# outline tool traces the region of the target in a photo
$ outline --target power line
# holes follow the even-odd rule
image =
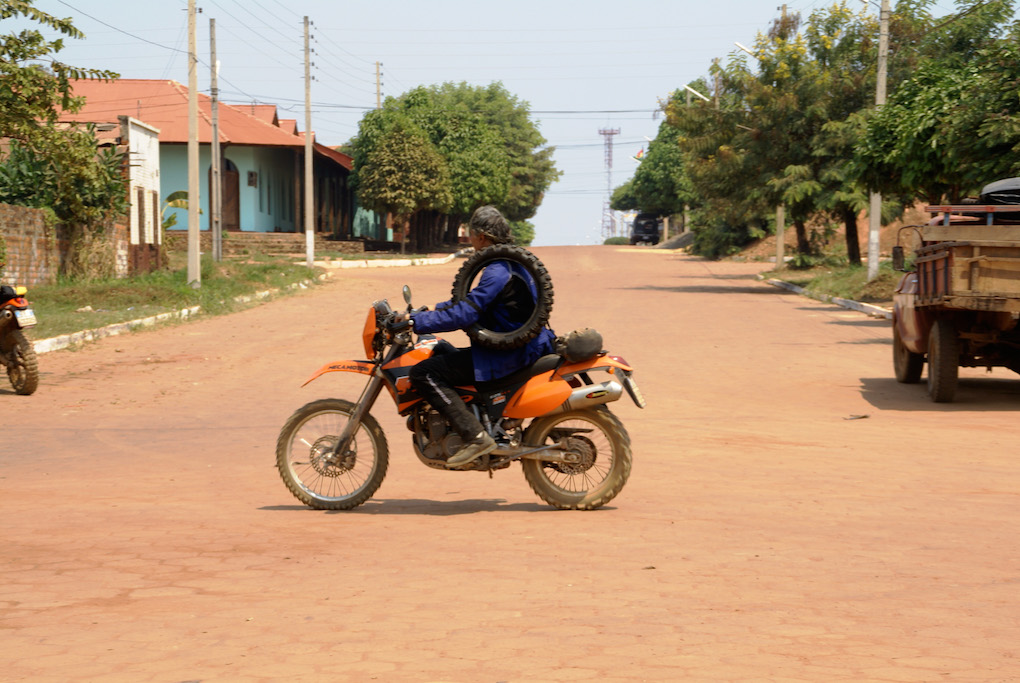
[[[148,44],[173,52],[188,55],[189,51],[175,48],[152,41],[141,37],[119,28],[93,16],[71,5],[64,0],[57,1],[74,11],[113,30]],[[196,55],[196,61],[208,69],[211,66],[201,58]],[[225,78],[221,77],[224,82],[239,90],[241,89]]]

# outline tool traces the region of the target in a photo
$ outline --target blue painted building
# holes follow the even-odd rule
[[[224,230],[248,232],[304,232],[304,137],[297,129],[296,121],[278,119],[275,105],[230,105],[218,104],[218,131],[220,140]],[[159,130],[160,184],[164,202],[167,195],[188,188],[188,92],[185,86],[170,80],[117,79],[112,81],[76,80],[74,94],[86,97],[86,105],[76,114],[64,116],[65,120],[95,122],[126,114]],[[391,236],[374,213],[359,209],[349,182],[352,158],[324,145],[313,143],[314,231],[341,239],[389,240]],[[209,230],[211,214],[209,208],[211,173],[211,98],[199,94],[199,164],[202,181],[199,196],[201,230]],[[176,231],[188,229],[187,210],[167,209],[177,213]]]

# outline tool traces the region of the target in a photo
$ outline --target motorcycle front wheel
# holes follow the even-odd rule
[[[32,395],[38,387],[39,381],[38,360],[32,344],[20,329],[14,329],[8,331],[0,342],[0,352],[6,357],[8,377],[16,393],[20,395]]]
[[[388,447],[384,433],[374,418],[365,414],[345,453],[333,455],[332,451],[356,407],[353,403],[340,399],[322,399],[308,404],[297,410],[285,423],[278,438],[276,453],[276,463],[282,479],[294,496],[309,507],[322,510],[349,510],[367,501],[381,485],[388,466]]]
[[[587,510],[598,508],[613,499],[622,489],[630,474],[632,461],[629,436],[622,424],[605,406],[569,412],[535,419],[526,431],[525,440],[528,446],[562,443],[576,461],[570,463],[550,462],[528,459],[521,460],[525,477],[534,492],[544,501],[557,508]]]

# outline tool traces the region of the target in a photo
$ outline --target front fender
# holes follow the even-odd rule
[[[329,363],[323,366],[318,370],[301,385],[305,386],[324,374],[331,372],[349,372],[368,375],[370,376],[375,374],[377,367],[375,363],[365,360],[342,360]]]
[[[911,272],[903,276],[893,295],[893,324],[896,328],[901,341],[908,350],[914,353],[923,354],[927,353],[928,335],[933,319],[929,311],[917,306],[918,282],[916,272]]]

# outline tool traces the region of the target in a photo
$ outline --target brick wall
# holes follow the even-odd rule
[[[306,233],[244,232],[224,231],[222,246],[224,256],[236,256],[250,254],[285,254],[304,255],[306,247]],[[325,239],[321,234],[315,234],[315,253],[332,252],[340,252],[348,254],[358,254],[365,252],[365,243],[360,240],[343,241]],[[188,248],[188,233],[183,230],[170,230],[165,233],[164,244],[169,250],[186,252]],[[212,253],[212,235],[207,231],[201,231],[199,237],[201,253]]]
[[[0,238],[5,244],[6,266],[0,276],[2,284],[17,284],[31,287],[42,284],[53,284],[66,265],[69,246],[69,231],[65,226],[59,225],[47,229],[43,210],[0,204]],[[128,275],[128,251],[129,229],[125,222],[112,225],[116,258],[115,269],[118,278]]]
[[[55,282],[61,261],[56,229],[46,229],[43,210],[0,204],[0,237],[4,242],[6,257],[6,265],[0,278],[4,284],[16,284],[31,286]]]

